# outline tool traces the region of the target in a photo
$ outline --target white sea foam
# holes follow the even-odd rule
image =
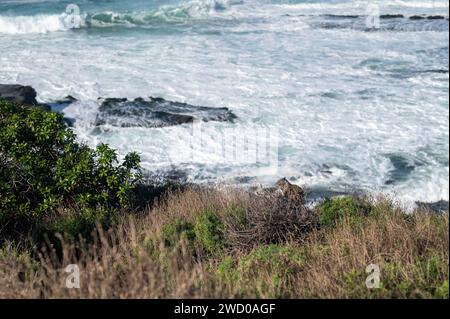
[[[180,10],[187,3],[149,10],[144,8],[129,19],[126,12],[99,10],[109,15],[95,21],[105,23],[95,32],[54,32],[44,36],[26,35],[29,30],[66,31],[55,14],[51,28],[36,16],[38,26],[21,26],[17,23],[22,17],[0,17],[0,83],[30,84],[37,89],[41,102],[61,98],[70,93],[80,101],[64,109],[65,116],[76,119],[74,130],[81,139],[92,145],[102,142],[108,142],[122,154],[136,150],[141,154],[144,167],[151,171],[178,169],[184,171],[191,181],[211,181],[221,179],[234,182],[236,177],[256,182],[271,184],[280,176],[286,176],[312,188],[346,191],[361,189],[385,192],[405,202],[448,200],[449,176],[448,35],[438,29],[428,32],[366,32],[360,29],[319,28],[311,22],[310,12],[319,23],[323,14],[351,13],[350,1],[335,1],[307,9],[307,3],[273,5],[266,1],[246,1],[238,5],[229,4],[224,9],[207,3],[192,11]],[[229,106],[238,117],[236,123],[204,122],[207,147],[193,150],[191,146],[192,128],[188,125],[160,128],[141,128],[94,127],[98,97],[134,97],[159,96],[169,100],[216,107]],[[221,143],[215,136],[231,128],[244,135],[252,125],[268,126],[280,131],[278,176],[259,176],[258,165],[234,165],[220,162],[220,158],[206,150],[219,147]],[[409,1],[385,1],[387,13],[448,15],[444,0],[431,7],[428,2]],[[147,23],[141,31],[127,30],[116,33],[107,29],[108,18],[115,27],[127,22],[136,25]],[[166,19],[155,23],[155,12]],[[162,23],[157,31],[145,28]],[[4,21],[13,21],[7,32]],[[18,42],[14,33],[24,33]],[[360,6],[359,13],[366,12]]]
[[[182,23],[193,20],[218,19],[232,19],[245,18],[250,19],[267,18],[267,3],[253,0],[243,1],[235,0],[192,0],[184,1],[177,5],[164,5],[152,10],[147,10],[124,12],[107,11],[95,12],[80,12],[80,23],[77,27],[87,28],[122,26],[129,27],[139,27],[152,26],[165,23]],[[9,16],[0,15],[0,34],[27,34],[44,33],[60,31],[67,31],[74,28],[67,22],[69,17],[67,13],[49,15],[41,14],[30,16],[13,15]],[[319,14],[323,13],[346,14],[366,14],[369,2],[364,0],[356,1],[347,0],[342,2],[292,3],[288,1],[282,1],[277,5],[270,5],[271,15]],[[386,1],[377,2],[381,12],[394,13],[400,10],[411,15],[416,13],[425,14],[442,13],[444,9],[448,8],[448,1],[417,2],[413,1]]]
[[[38,15],[36,16],[0,16],[0,34],[20,34],[45,33],[59,31],[64,31],[68,29],[64,22],[63,16],[59,15]]]
[[[106,11],[94,13],[80,12],[79,18],[80,22],[76,27],[100,27],[123,26],[130,26],[128,27],[151,25],[165,23],[180,23],[194,19],[203,19],[214,16],[217,12],[221,12],[227,9],[232,5],[240,4],[242,2],[229,0],[192,0],[176,5],[165,5],[153,10],[146,10],[135,12],[122,12]],[[2,16],[0,13],[0,34],[24,34],[45,33],[59,31],[66,31],[74,28],[69,22],[69,13],[65,13],[49,15],[42,14],[31,16]]]

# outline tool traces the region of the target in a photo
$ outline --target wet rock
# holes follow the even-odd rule
[[[97,117],[94,123],[95,126],[108,125],[119,127],[163,127],[191,123],[195,120],[208,121],[233,122],[236,117],[228,108],[218,108],[199,106],[195,106],[184,103],[168,101],[161,98],[154,98],[150,97],[149,99],[138,98],[134,100],[130,100],[123,98],[114,98],[100,99],[101,103]]]
[[[150,184],[155,183],[165,183],[167,182],[182,183],[184,184],[188,182],[189,177],[188,170],[182,167],[171,166],[164,169],[158,169],[150,171],[146,170],[143,171],[143,176],[144,184],[146,183]]]
[[[360,17],[359,15],[344,15],[328,14],[323,15],[328,18],[343,19],[356,19]]]
[[[46,107],[51,110],[57,112],[61,112],[64,108],[73,103],[77,101],[77,99],[70,95],[69,95],[64,98],[60,100],[53,101],[48,103],[42,104],[41,105]]]
[[[56,101],[55,103],[64,104],[69,104],[73,103],[77,101],[77,99],[70,95],[67,95],[66,97],[61,100]]]
[[[445,18],[444,16],[440,16],[436,15],[437,16],[428,16],[427,19],[430,20],[444,20]]]
[[[416,202],[417,208],[420,209],[430,210],[430,211],[438,213],[447,212],[449,211],[449,202],[447,201],[442,200],[440,201],[428,203],[424,202]]]
[[[431,20],[444,20],[445,18],[444,16],[436,15],[431,16],[421,15],[414,15],[409,17],[410,20],[422,20],[426,19]]]
[[[335,15],[328,15],[318,16],[310,22],[312,26],[325,29],[350,29],[359,30],[367,32],[382,31],[410,32],[423,31],[438,31],[440,32],[448,30],[448,23],[445,23],[448,17],[437,15],[428,15],[424,14],[408,16],[405,16],[401,14],[384,14],[380,16],[380,25],[376,27],[367,27],[367,16]]]
[[[0,97],[9,101],[24,105],[38,105],[38,102],[36,100],[36,92],[31,86],[13,85],[8,85],[0,84]]]
[[[63,122],[66,126],[67,127],[73,127],[75,122],[77,121],[73,118],[64,117],[62,120]]]
[[[415,15],[414,16],[410,16],[409,19],[412,20],[422,20],[427,18],[425,16]]]
[[[380,15],[380,19],[393,19],[404,18],[404,15],[400,14],[383,14],[385,15]]]

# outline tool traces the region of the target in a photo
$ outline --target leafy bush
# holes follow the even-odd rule
[[[441,299],[449,299],[449,284],[448,280],[445,280],[441,286],[437,288],[435,293],[435,297]]]
[[[113,209],[130,206],[133,196],[133,189],[140,178],[139,156],[135,153],[127,154],[122,163],[118,163],[118,154],[103,143],[94,150],[85,145],[77,142],[74,133],[64,125],[61,115],[35,107],[26,107],[0,100],[0,221],[13,219],[33,221],[46,216],[48,212],[54,211],[63,206],[79,208],[98,208]]]
[[[319,224],[326,227],[333,226],[345,217],[350,218],[354,218],[358,216],[360,211],[360,205],[357,199],[351,196],[345,196],[343,197],[335,197],[328,199],[317,207],[317,211],[319,215]]]
[[[117,212],[112,209],[96,208],[98,209],[84,208],[76,210],[72,209],[68,212],[55,218],[51,218],[35,230],[36,240],[41,241],[45,240],[49,235],[52,239],[54,234],[64,234],[67,240],[68,238],[75,239],[81,236],[87,240],[91,239],[92,232],[99,226],[108,229],[117,219]],[[44,235],[44,238],[39,238]]]
[[[224,227],[223,223],[220,219],[214,212],[210,210],[206,210],[197,216],[194,228],[196,238],[199,241],[206,252],[212,255],[219,253],[225,248]]]
[[[180,241],[185,240],[192,246],[195,239],[194,227],[190,222],[186,222],[179,218],[174,219],[176,220],[164,225],[162,229],[162,234],[165,246],[170,248],[172,247],[176,247]]]
[[[337,278],[342,284],[342,289],[349,298],[416,298],[425,299],[434,298],[442,299],[448,298],[448,262],[442,258],[432,254],[429,256],[418,258],[413,264],[403,265],[396,262],[383,262],[379,264],[381,272],[379,289],[367,289],[364,283],[367,277],[367,273],[362,269],[353,269],[343,274]]]
[[[240,274],[239,273],[236,266],[235,260],[230,256],[224,256],[226,257],[222,260],[220,262],[217,266],[217,274],[220,280],[230,283],[236,283],[239,279]]]
[[[263,269],[274,275],[275,277],[280,278],[292,273],[302,267],[304,263],[304,255],[302,251],[289,246],[269,245],[262,245],[257,248],[247,255],[241,258],[239,264],[239,269],[241,274],[250,273],[255,274]]]
[[[303,268],[305,264],[305,253],[300,249],[295,247],[275,245],[262,245],[257,247],[248,254],[241,256],[235,261],[229,256],[225,257],[217,266],[217,275],[223,281],[237,286],[246,287],[245,289],[253,290],[252,295],[259,297],[267,297],[276,298],[285,297],[283,291],[290,287],[294,278]]]

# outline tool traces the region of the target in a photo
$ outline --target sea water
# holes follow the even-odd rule
[[[312,189],[345,192],[360,190],[390,194],[404,202],[449,200],[449,64],[448,1],[387,0],[375,1],[343,0],[187,0],[117,0],[101,1],[79,0],[0,0],[0,83],[15,83],[34,86],[42,103],[57,100],[70,94],[79,100],[61,111],[75,121],[73,128],[81,140],[91,145],[107,142],[122,155],[135,150],[141,155],[143,167],[149,172],[168,173],[175,170],[187,180],[200,183],[215,181],[272,184],[277,178],[285,176]],[[215,134],[229,130],[245,135],[251,127],[261,126],[277,132],[277,170],[270,175],[262,174],[258,163],[207,162],[211,155],[208,147],[192,148],[192,125],[182,125],[159,128],[133,127],[97,127],[93,125],[98,109],[98,97],[121,97],[132,98],[150,96],[210,107],[228,107],[238,118],[233,122],[204,122],[201,129],[213,136],[205,141],[212,146],[223,143]],[[74,4],[80,11],[77,25],[67,24],[68,6]],[[375,28],[367,25],[375,9],[380,16],[396,14],[401,16],[376,20]],[[445,17],[438,19],[410,19],[416,15]]]

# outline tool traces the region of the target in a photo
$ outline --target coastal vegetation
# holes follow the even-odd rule
[[[131,153],[120,159],[114,150],[103,144],[93,149],[79,142],[60,116],[37,106],[23,106],[0,99],[0,298],[301,298],[449,298],[449,212],[431,212],[424,206],[409,214],[389,198],[350,195],[330,198],[314,207],[294,204],[282,196],[268,197],[232,188],[220,189],[195,186],[143,186],[138,154]],[[80,288],[71,289],[66,286],[68,265],[75,265],[79,268]],[[367,286],[367,280],[372,274],[365,271],[368,265],[377,265],[380,271],[378,287]]]

